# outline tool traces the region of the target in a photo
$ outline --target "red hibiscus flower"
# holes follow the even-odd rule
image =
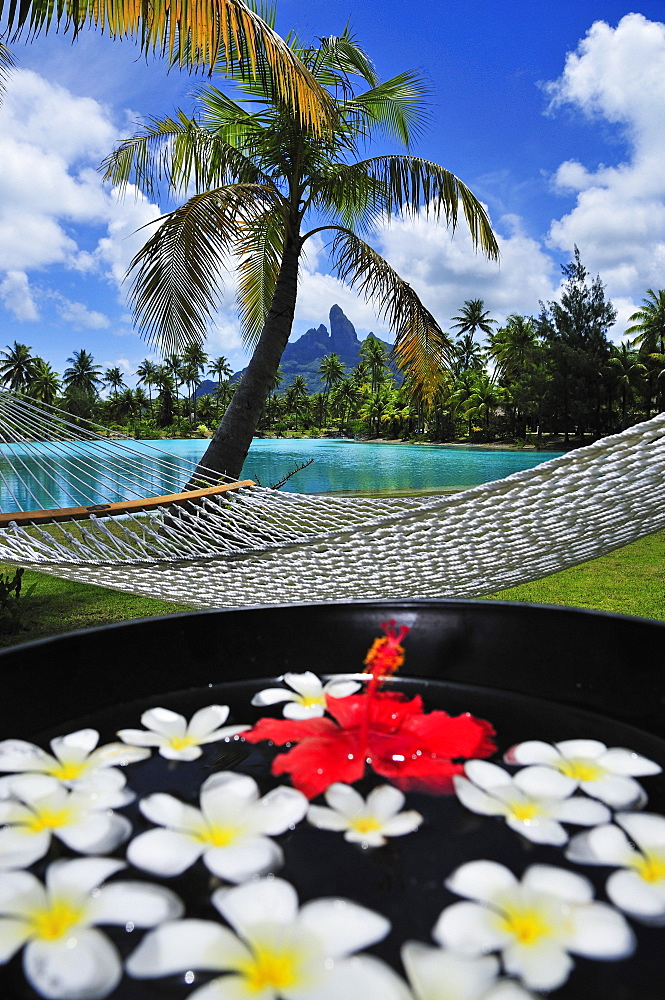
[[[252,743],[269,740],[278,745],[297,743],[295,747],[275,758],[272,767],[273,775],[290,774],[294,786],[309,798],[322,794],[333,782],[354,783],[363,777],[367,768],[388,779],[404,791],[448,792],[452,787],[452,777],[463,772],[463,759],[488,756],[496,750],[493,728],[490,724],[467,713],[453,717],[442,711],[424,712],[420,696],[409,699],[398,693],[367,693],[338,699],[327,698],[327,710],[334,719],[322,718],[300,721],[262,719],[242,737]]]

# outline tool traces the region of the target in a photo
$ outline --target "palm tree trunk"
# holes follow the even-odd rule
[[[235,478],[239,477],[266,399],[269,393],[292,329],[298,285],[298,266],[302,245],[300,239],[287,241],[271,306],[260,338],[240,385],[232,397],[220,424],[187,488],[194,488],[194,482],[211,481],[210,470]]]

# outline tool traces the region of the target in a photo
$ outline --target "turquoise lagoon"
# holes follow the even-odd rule
[[[292,477],[283,488],[289,492],[381,494],[457,490],[498,479],[556,457],[553,453],[439,446],[358,442],[346,439],[255,439],[241,475],[269,487],[287,475],[296,466],[313,458],[312,464]],[[49,445],[0,446],[0,510],[49,508],[111,502],[136,495],[127,489],[127,478],[138,471],[143,484],[141,495],[158,495],[174,491],[173,462],[182,463],[182,485],[191,471],[190,463],[197,463],[209,443],[204,439],[133,442],[129,461],[111,441],[103,444],[104,454],[99,456],[92,445],[67,445],[67,453],[48,454]]]

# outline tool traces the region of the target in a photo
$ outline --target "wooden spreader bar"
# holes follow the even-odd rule
[[[0,527],[6,527],[12,522],[21,525],[88,519],[92,513],[97,517],[105,517],[150,510],[163,506],[175,505],[184,501],[193,500],[255,485],[251,479],[197,490],[140,499],[88,506],[4,513],[0,513]]]

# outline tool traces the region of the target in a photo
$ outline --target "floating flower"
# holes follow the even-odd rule
[[[98,747],[99,733],[93,729],[84,729],[51,741],[52,755],[32,743],[16,739],[6,740],[0,743],[0,771],[41,773],[55,778],[67,787],[109,793],[115,789],[119,793],[113,805],[119,806],[131,801],[134,796],[121,790],[125,784],[125,777],[117,768],[149,757],[149,752],[137,746],[129,746],[122,743],[113,743]],[[12,781],[6,778],[2,780],[1,797],[6,797],[10,792]]]
[[[539,741],[527,741],[511,748],[503,758],[509,764],[540,765],[555,769],[570,780],[572,790],[579,787],[587,794],[604,802],[612,808],[640,807],[646,803],[646,794],[633,776],[653,775],[661,772],[661,766],[630,750],[618,747],[609,748],[603,743],[595,740],[575,739],[557,743],[553,745]]]
[[[251,704],[262,707],[285,702],[283,716],[292,719],[304,719],[323,716],[326,708],[326,697],[342,698],[354,693],[360,689],[360,683],[349,679],[340,678],[332,679],[324,685],[314,673],[308,671],[300,674],[286,673],[282,679],[292,689],[291,691],[280,688],[269,688],[257,693],[252,699]]]
[[[373,789],[366,800],[356,791],[348,785],[336,782],[326,790],[325,799],[330,808],[314,805],[310,806],[307,815],[308,821],[318,828],[333,831],[345,831],[345,840],[367,846],[376,847],[384,845],[387,837],[404,835],[414,831],[423,821],[422,814],[412,810],[400,812],[405,801],[404,795],[396,788],[386,785]]]
[[[131,834],[131,823],[124,817],[112,812],[103,793],[76,790],[69,791],[55,779],[33,773],[15,777],[11,787],[14,798],[0,802],[0,869],[28,867],[47,853],[53,836],[57,838],[73,851],[86,854],[102,854],[112,851]]]
[[[477,956],[495,951],[501,952],[505,973],[518,977],[527,988],[537,990],[553,990],[565,983],[573,966],[569,952],[593,959],[617,960],[628,956],[634,949],[633,934],[623,916],[607,905],[593,901],[593,889],[588,880],[576,874],[553,866],[535,865],[527,869],[521,882],[503,865],[487,860],[465,863],[453,873],[445,884],[450,890],[475,901],[452,904],[443,911],[433,931],[437,943],[466,955]]]
[[[539,767],[527,768],[512,776],[496,765],[483,760],[469,761],[465,767],[466,777],[457,776],[453,779],[456,793],[462,804],[471,811],[485,815],[499,815],[504,817],[509,827],[534,842],[560,845],[567,843],[568,835],[561,822],[587,826],[608,822],[610,818],[609,810],[599,802],[583,797],[570,797],[573,790],[569,779],[552,769]]]
[[[23,966],[26,977],[37,992],[48,998],[83,998],[93,1000],[105,997],[115,989],[122,976],[121,959],[115,947],[107,937],[94,927],[99,924],[132,924],[138,927],[150,927],[180,915],[183,909],[180,900],[170,890],[150,884],[127,881],[108,885],[101,883],[126,866],[123,862],[106,858],[85,858],[71,861],[58,861],[48,867],[45,886],[32,874],[22,871],[3,873],[0,889],[0,962],[7,963],[24,944]]]
[[[229,738],[245,731],[250,727],[241,725],[222,727],[229,714],[228,706],[212,705],[195,712],[188,725],[185,717],[168,709],[158,707],[144,712],[140,719],[146,730],[124,729],[117,732],[122,742],[133,743],[146,747],[159,746],[159,754],[167,759],[191,761],[201,756],[201,745]]]
[[[212,921],[187,919],[166,924],[147,935],[125,965],[130,975],[139,978],[153,978],[196,969],[227,973],[190,994],[189,1000],[210,1000],[214,997],[241,1000],[323,1000],[360,997],[402,1000],[405,992],[401,979],[378,959],[354,953],[384,938],[391,928],[386,918],[347,899],[315,899],[300,908],[294,887],[280,879],[258,879],[234,888],[214,892],[211,901],[236,933]]]
[[[362,779],[367,766],[405,790],[450,791],[452,776],[463,772],[462,758],[486,757],[496,749],[492,739],[494,731],[490,724],[467,713],[453,718],[442,711],[424,712],[420,695],[410,700],[398,693],[363,694],[328,700],[328,711],[335,719],[319,718],[302,721],[262,719],[242,738],[252,743],[269,740],[279,745],[292,742],[299,744],[285,754],[277,755],[271,768],[275,775],[289,773],[295,786],[310,798],[320,794],[335,782],[350,784]]]
[[[386,635],[375,639],[366,656],[364,662],[368,672],[377,680],[390,676],[397,671],[404,661],[405,654],[401,642],[410,630],[408,626],[397,626],[395,620],[391,620],[380,625]]]
[[[415,1000],[535,1000],[532,994],[512,980],[497,980],[499,961],[492,956],[474,957],[464,956],[448,950],[425,945],[411,940],[404,945],[401,952],[402,959]]]
[[[269,838],[284,832],[303,818],[307,808],[307,799],[299,792],[287,786],[277,787],[260,799],[257,784],[251,777],[231,772],[220,772],[209,777],[202,785],[200,795],[201,810],[185,804],[168,794],[153,794],[140,801],[140,809],[149,820],[167,828],[151,830],[138,836],[129,846],[127,856],[134,865],[161,876],[174,876],[186,871],[200,856],[211,873],[230,882],[242,882],[254,875],[279,868],[283,862],[283,855],[279,846]]]
[[[606,890],[613,904],[643,922],[654,924],[665,924],[665,816],[640,813],[617,813],[614,818],[619,825],[600,826],[573,839],[567,853],[569,859],[576,862],[620,867],[624,870],[612,874],[608,879]]]

